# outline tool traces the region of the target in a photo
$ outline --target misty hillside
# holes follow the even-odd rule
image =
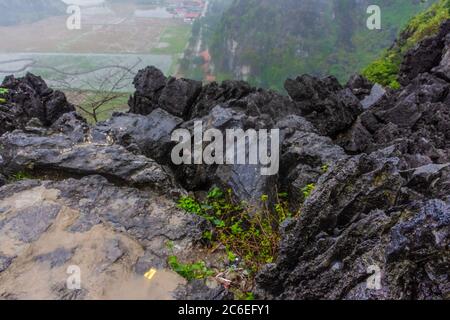
[[[389,47],[407,21],[418,12],[423,10],[435,1],[403,0],[380,0],[376,1],[342,0],[321,1],[311,0],[282,0],[278,1],[264,0],[235,0],[233,4],[223,16],[213,36],[210,37],[212,58],[219,78],[240,78],[249,80],[252,84],[279,89],[285,78],[305,73],[317,75],[333,74],[341,81],[346,81],[350,75],[357,72],[377,57],[382,50]],[[366,11],[370,4],[380,5],[382,12],[382,30],[367,30],[366,21],[369,16]]]

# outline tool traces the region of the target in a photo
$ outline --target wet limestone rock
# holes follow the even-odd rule
[[[171,140],[171,134],[183,121],[182,119],[174,116],[159,107],[146,116],[131,114],[114,114],[111,119],[98,124],[93,130],[95,135],[102,135],[111,139],[129,150],[146,156],[156,160],[160,163],[164,163],[169,164],[171,149],[175,144]]]
[[[41,78],[28,73],[24,78],[16,78],[13,76],[6,77],[0,87],[8,90],[5,104],[0,104],[0,135],[8,131],[23,128],[30,119],[35,118],[40,120],[43,125],[49,126],[57,120],[62,115],[69,112],[75,111],[75,107],[67,101],[65,95],[61,92],[50,89],[45,82]]]
[[[202,88],[201,82],[188,79],[178,79],[171,77],[167,79],[160,70],[154,67],[148,67],[139,71],[134,80],[133,84],[135,85],[136,91],[129,101],[130,112],[135,114],[148,115],[157,108],[161,108],[173,115],[179,117],[185,117],[189,113],[191,108]]]
[[[168,270],[167,259],[171,253],[186,259],[195,252],[196,243],[202,238],[201,219],[181,212],[170,199],[151,192],[116,186],[100,176],[91,176],[79,180],[47,181],[27,180],[7,185],[0,189],[0,297],[4,299],[113,299],[117,298],[156,299],[173,299],[175,290],[186,284],[185,280]],[[69,290],[65,284],[68,278],[67,269],[71,266],[77,266],[81,272],[81,290]],[[151,268],[158,270],[154,282],[150,282],[143,274]],[[136,266],[145,255],[146,261],[139,272]],[[173,242],[173,253],[168,250],[167,241]]]
[[[42,135],[20,131],[16,131],[11,133],[7,133],[0,137],[0,143],[3,147],[0,151],[3,162],[2,171],[8,174],[23,171],[34,171],[38,173],[51,174],[63,176],[68,175],[83,176],[98,174],[118,183],[125,183],[131,185],[149,187],[163,192],[175,187],[172,177],[168,171],[153,160],[141,155],[135,155],[119,145],[106,142],[74,141],[71,136],[51,131],[48,135]]]
[[[315,190],[302,209],[301,217],[285,228],[279,259],[275,264],[269,265],[257,276],[258,292],[264,298],[290,299],[447,299],[450,292],[447,269],[449,258],[448,246],[450,239],[450,215],[448,198],[428,200],[405,187],[407,182],[398,169],[399,160],[393,148],[369,155],[356,156],[342,161],[329,173],[320,179]],[[374,270],[379,270],[382,287],[375,289],[368,284]]]
[[[314,124],[322,135],[333,137],[350,127],[362,111],[362,107],[358,99],[349,88],[343,88],[335,78],[331,77],[320,79],[308,75],[304,75],[293,79],[288,79],[285,84],[285,88],[289,95],[301,111],[301,115]]]

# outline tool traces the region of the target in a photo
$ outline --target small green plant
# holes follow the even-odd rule
[[[321,166],[321,170],[323,174],[327,173],[329,170],[329,165],[327,164],[325,164]]]
[[[0,104],[5,104],[7,101],[5,97],[3,97],[9,93],[9,90],[5,88],[0,88]]]
[[[256,300],[255,299],[255,297],[253,293],[252,292],[248,292],[247,291],[245,300],[250,301]]]
[[[284,192],[283,193],[279,193],[278,196],[280,199],[287,199],[289,195],[287,194],[289,193]]]
[[[214,187],[208,194],[206,200],[200,201],[191,197],[182,197],[179,201],[179,207],[184,209],[187,213],[194,214],[202,217],[211,223],[211,229],[203,233],[203,237],[211,248],[223,247],[231,270],[237,268],[241,281],[232,283],[230,289],[238,300],[255,300],[254,294],[250,292],[254,284],[254,277],[263,265],[274,262],[277,257],[280,239],[280,225],[285,219],[296,217],[299,213],[289,212],[288,193],[282,193],[274,194],[275,202],[272,206],[267,195],[261,195],[259,206],[251,206],[244,202],[235,202],[232,190],[223,191]],[[179,263],[175,256],[171,256],[169,263],[174,270],[188,279],[203,278],[211,274],[202,262],[187,265]]]
[[[235,262],[238,258],[232,251],[228,250],[226,250],[227,256],[228,261],[231,262]]]
[[[280,193],[276,196],[278,196],[278,200],[274,207],[276,214],[277,212],[278,218],[278,224],[280,225],[286,220],[293,217],[293,214],[290,212],[289,207],[288,197],[288,193]]]
[[[178,203],[178,207],[190,213],[196,214],[200,214],[202,210],[200,205],[192,198],[188,196],[185,196],[181,198]]]
[[[30,179],[32,179],[32,176],[26,172],[21,171],[12,175],[10,180],[14,182]]]
[[[254,293],[250,292],[240,292],[235,295],[235,296],[237,300],[246,301],[251,301],[255,300],[255,298]]]
[[[310,197],[312,193],[315,189],[315,184],[309,184],[305,186],[301,191],[304,197],[304,200],[308,199]]]
[[[242,226],[241,228],[242,221],[238,221],[232,225],[230,229],[232,233],[232,234],[237,235],[241,234],[243,231]]]
[[[397,89],[401,87],[398,81],[398,74],[400,70],[400,63],[393,60],[398,60],[394,55],[390,54],[386,54],[385,56],[375,61],[370,65],[363,71],[363,75],[371,81],[375,83],[378,83],[384,86],[390,87],[393,89]]]
[[[295,216],[288,209],[287,194],[278,194],[279,201],[269,210],[268,195],[261,195],[262,206],[256,208],[243,203],[238,203],[233,200],[232,191],[228,189],[226,193],[217,188],[213,188],[208,194],[207,199],[202,202],[190,197],[184,197],[179,200],[179,207],[189,213],[198,215],[211,222],[213,229],[208,231],[203,234],[203,238],[211,242],[215,241],[221,244],[225,248],[228,260],[233,263],[238,257],[245,268],[251,273],[256,273],[262,265],[273,262],[276,257],[280,236],[278,231],[280,223],[290,217]]]
[[[208,194],[208,199],[218,199],[222,197],[223,197],[224,194],[223,194],[222,190],[216,187],[215,186]]]
[[[213,239],[213,233],[210,231],[205,231],[203,234],[203,239],[209,241],[210,243]]]
[[[166,242],[166,248],[172,252],[173,252],[175,246],[173,241],[170,240]]]
[[[168,260],[169,266],[177,273],[181,276],[189,281],[199,279],[204,279],[214,275],[214,271],[206,267],[205,262],[201,261],[194,263],[190,264],[186,264],[180,263],[176,256],[170,256]]]

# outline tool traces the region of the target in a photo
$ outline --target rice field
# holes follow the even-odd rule
[[[103,90],[103,80],[108,76],[112,83],[114,79],[123,77],[130,78],[140,69],[150,65],[156,66],[168,75],[177,72],[178,59],[182,56],[191,34],[191,25],[185,23],[180,19],[157,17],[141,17],[135,13],[141,8],[135,5],[122,5],[113,6],[104,12],[96,10],[84,13],[81,30],[70,30],[66,28],[66,16],[51,17],[34,23],[0,28],[0,36],[2,43],[0,50],[0,80],[10,74],[20,76],[27,72],[32,72],[43,77],[52,87],[63,88],[68,87],[86,90]],[[120,91],[132,91],[131,80],[128,86],[120,85]]]

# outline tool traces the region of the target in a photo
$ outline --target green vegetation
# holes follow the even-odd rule
[[[309,184],[305,186],[301,191],[303,195],[305,201],[309,198],[315,189],[316,188],[315,184]]]
[[[400,70],[401,58],[399,54],[387,53],[385,56],[375,61],[363,70],[363,75],[373,83],[378,83],[385,86],[395,89],[400,88],[400,84],[398,81],[398,74]]]
[[[6,99],[5,97],[9,92],[9,90],[5,88],[0,88],[0,104],[4,104],[6,103]]]
[[[282,222],[289,218],[293,218],[299,215],[300,211],[293,213],[289,211],[287,193],[279,193],[276,197],[274,207],[269,205],[269,195],[262,195],[258,206],[252,206],[244,202],[238,203],[233,199],[231,190],[224,192],[218,188],[212,188],[203,201],[188,196],[182,197],[177,205],[188,213],[200,216],[210,222],[212,228],[204,232],[203,237],[205,243],[213,252],[218,248],[223,248],[230,267],[224,272],[239,273],[239,283],[231,282],[230,290],[234,293],[236,300],[255,300],[254,294],[250,291],[254,284],[254,277],[263,265],[274,262],[277,257],[280,238],[279,228]],[[190,264],[181,264],[173,254],[169,259],[169,264],[172,269],[187,279],[201,279],[213,275],[212,270],[208,269],[203,261]]]
[[[407,26],[402,32],[398,41],[395,46],[384,53],[381,57],[372,63],[363,70],[363,75],[373,82],[396,89],[400,87],[398,80],[398,76],[401,63],[406,52],[423,39],[438,32],[440,24],[445,20],[450,18],[450,0],[441,0],[433,5],[427,10],[411,19]]]
[[[16,182],[29,179],[33,179],[33,177],[28,173],[24,171],[20,171],[12,175],[9,180],[11,181],[9,182]]]
[[[228,261],[233,262],[240,258],[244,268],[254,275],[262,265],[273,262],[276,258],[280,236],[278,230],[281,223],[288,218],[298,215],[289,212],[286,194],[279,194],[276,205],[271,210],[268,203],[269,197],[265,195],[261,197],[261,207],[254,207],[244,203],[237,203],[232,199],[231,189],[224,193],[219,188],[214,188],[209,193],[205,201],[199,201],[191,197],[182,197],[179,201],[179,207],[191,214],[195,214],[204,218],[211,223],[213,229],[204,233],[204,239],[212,244],[216,242],[223,245],[227,253]]]
[[[214,271],[207,268],[205,263],[202,261],[190,264],[183,264],[179,262],[177,256],[169,256],[169,266],[177,273],[181,276],[189,281],[197,279],[203,279],[214,275]]]
[[[213,252],[222,247],[230,268],[221,272],[217,271],[218,274],[239,273],[239,284],[231,282],[229,285],[237,300],[254,300],[254,295],[251,291],[254,285],[254,277],[263,266],[276,260],[279,248],[279,243],[281,239],[280,230],[280,225],[288,219],[299,217],[301,208],[296,212],[290,211],[287,193],[279,193],[272,197],[268,195],[262,195],[257,206],[252,206],[245,202],[238,202],[234,200],[231,190],[223,191],[216,187],[211,189],[207,195],[200,200],[191,196],[182,196],[178,202],[178,207],[189,213],[202,217],[210,222],[210,229],[203,233],[203,241]],[[185,264],[180,263],[177,257],[172,254],[169,259],[170,267],[188,280],[205,278],[215,274],[212,270],[207,268],[204,262]],[[301,191],[304,201],[313,193],[316,188],[315,184],[308,184]],[[167,246],[173,254],[173,243],[169,242]],[[324,165],[328,172],[328,165]]]
[[[236,295],[236,300],[243,300],[251,301],[255,300],[255,297],[253,293],[251,292],[243,292]]]
[[[254,285],[254,277],[263,265],[275,262],[279,249],[279,243],[281,239],[280,230],[281,224],[288,219],[299,217],[301,209],[294,213],[289,209],[288,193],[279,193],[271,197],[267,195],[262,195],[257,205],[250,205],[245,202],[237,202],[233,197],[231,189],[225,192],[218,188],[212,188],[202,201],[190,196],[185,196],[179,199],[178,206],[188,213],[202,217],[210,222],[210,229],[204,232],[203,237],[204,244],[214,252],[219,248],[223,248],[226,263],[231,266],[222,272],[217,271],[218,274],[234,274],[240,279],[238,283],[232,281],[229,288],[237,300],[255,300],[254,295],[251,291]],[[199,262],[188,264],[183,264],[172,254],[169,259],[169,264],[171,268],[187,279],[203,279],[214,274],[212,270],[207,268],[205,262]],[[305,201],[315,190],[315,184],[309,184],[302,191]],[[168,243],[169,250],[173,253],[173,244]]]

